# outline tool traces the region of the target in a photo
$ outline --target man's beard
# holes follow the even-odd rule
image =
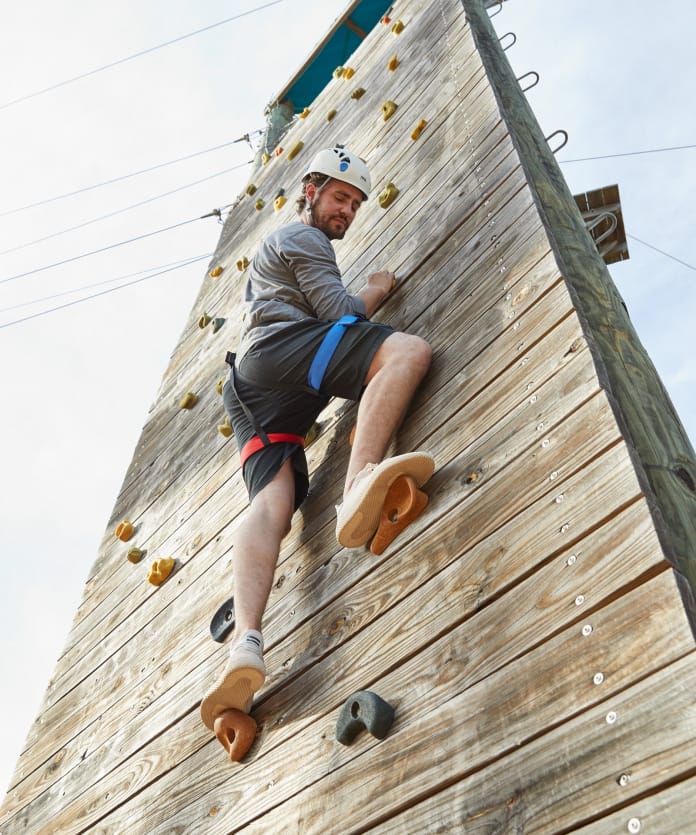
[[[337,239],[341,240],[344,236],[349,224],[346,220],[338,215],[332,215],[326,216],[321,213],[317,213],[313,210],[312,217],[314,225],[318,228],[331,240]],[[331,225],[334,220],[340,221],[341,228],[337,229],[336,225]]]

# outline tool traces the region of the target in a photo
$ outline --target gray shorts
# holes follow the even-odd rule
[[[261,339],[244,355],[236,369],[235,382],[237,393],[265,433],[289,433],[304,437],[332,396],[359,401],[364,389],[364,382],[375,354],[386,338],[395,331],[388,325],[361,320],[346,328],[326,370],[319,394],[312,391],[307,382],[309,369],[316,352],[333,323],[307,319],[290,325],[266,339]],[[275,476],[287,459],[291,458],[295,476],[295,510],[305,500],[309,486],[308,471],[304,449],[295,444],[282,442],[264,447],[246,460],[243,469],[243,476],[251,501]],[[240,450],[257,432],[247,417],[229,381],[223,387],[223,400]]]

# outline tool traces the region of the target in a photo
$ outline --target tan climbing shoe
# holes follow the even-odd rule
[[[337,517],[336,538],[343,547],[358,547],[366,544],[378,528],[381,510],[390,486],[400,476],[411,476],[420,488],[432,476],[435,466],[434,458],[426,452],[414,452],[387,458],[379,464],[368,464],[357,476],[343,504],[337,506]]]
[[[221,677],[215,685],[204,697],[200,708],[202,721],[210,730],[214,728],[215,719],[226,710],[236,709],[248,714],[251,708],[254,694],[264,683],[266,674],[265,664],[261,655],[243,646],[239,646],[232,651],[227,665]]]

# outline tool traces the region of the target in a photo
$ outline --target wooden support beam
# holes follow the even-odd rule
[[[694,451],[663,384],[631,324],[624,303],[582,220],[581,214],[499,42],[482,0],[462,0],[467,20],[500,109],[521,162],[559,266],[566,281],[594,359],[600,381],[607,394],[620,429],[630,449],[640,483],[645,493],[664,554],[673,566],[693,631],[696,636],[696,460]]]

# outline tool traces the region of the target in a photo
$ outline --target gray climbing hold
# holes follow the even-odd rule
[[[233,597],[231,597],[223,603],[212,618],[210,626],[210,630],[211,636],[216,642],[223,643],[234,628],[235,624],[234,609],[234,602]]]
[[[336,738],[341,744],[350,745],[362,727],[364,728],[377,739],[383,739],[387,734],[392,724],[395,712],[392,706],[372,691],[357,691],[345,702],[338,717],[336,729]]]

